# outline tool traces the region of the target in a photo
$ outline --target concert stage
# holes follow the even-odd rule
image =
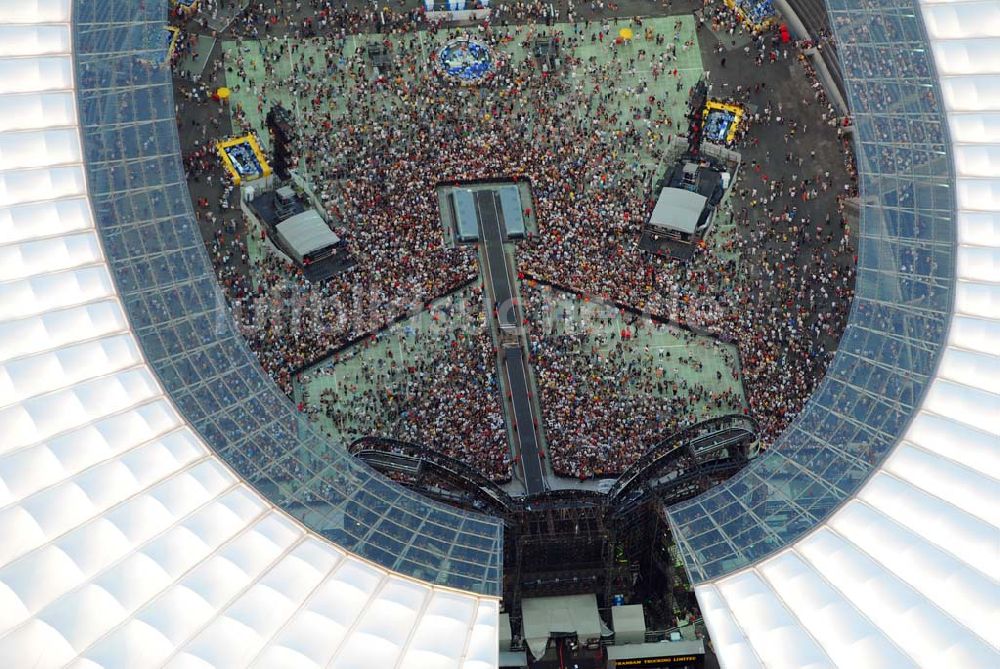
[[[248,201],[242,203],[243,210],[264,230],[274,249],[301,268],[306,279],[315,283],[325,281],[353,266],[355,262],[349,253],[345,242],[332,231],[316,210],[310,207],[310,203],[297,195],[287,186],[276,191],[270,190],[257,194]],[[312,219],[308,218],[309,211],[313,213]],[[279,192],[286,196],[279,198]]]

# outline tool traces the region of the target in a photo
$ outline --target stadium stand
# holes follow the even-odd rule
[[[821,45],[819,52],[826,65],[834,84],[838,89],[842,97],[846,98],[845,84],[842,72],[842,66],[839,60],[837,46],[833,40],[827,13],[827,3],[822,0],[788,0],[789,7],[802,22],[809,34],[801,37],[811,40],[814,44]]]
[[[881,3],[831,3],[832,24],[838,37],[855,119],[860,133],[863,213],[861,275],[878,270],[886,231],[895,236],[891,280],[859,281],[852,319],[829,374],[811,402],[773,450],[723,486],[670,511],[710,634],[723,666],[994,666],[1000,658],[989,617],[998,607],[996,555],[988,547],[998,535],[1000,415],[998,278],[1000,274],[1000,147],[996,113],[1000,106],[996,59],[983,58],[986,52],[1000,53],[996,2],[919,2],[920,13],[896,14],[898,22],[884,20]],[[914,395],[913,415],[888,428],[884,452],[876,458],[853,448],[873,440],[847,436],[846,424],[864,416],[816,415],[849,368],[871,371],[917,358],[851,360],[853,333],[872,298],[930,306],[911,292],[916,268],[899,257],[905,244],[917,251],[943,244],[955,265],[936,264],[940,280],[954,284],[954,296],[939,303],[945,347],[938,360],[923,367],[927,388]],[[839,468],[828,462],[818,468],[819,450],[800,458],[828,426],[834,443],[856,461],[869,460],[855,490],[846,490],[828,476]],[[922,147],[929,138],[940,153],[894,166],[871,148],[879,139],[874,130],[886,123],[897,129],[896,139]],[[880,181],[895,175],[916,193],[910,213],[897,209]],[[809,496],[792,486],[793,469],[845,493],[823,503],[827,491]],[[909,90],[889,105],[875,77],[921,85],[934,95]],[[787,502],[795,505],[782,524],[774,513]],[[872,396],[899,399],[890,391]],[[863,384],[849,391],[862,395]]]
[[[199,432],[183,416],[136,339],[136,314],[126,318],[125,294],[102,249],[94,217],[137,227],[170,213],[170,200],[154,197],[146,209],[99,207],[100,178],[86,170],[83,127],[88,110],[73,70],[73,45],[82,68],[88,37],[82,23],[73,24],[69,0],[0,5],[0,434],[0,612],[0,666],[45,667],[81,662],[99,666],[158,666],[166,663],[235,666],[449,666],[483,669],[497,665],[498,599],[450,589],[446,572],[419,581],[341,549],[285,514],[222,462]],[[140,3],[100,3],[101,20],[142,31]],[[176,137],[158,147],[166,175],[177,173]],[[424,532],[429,530],[434,510],[419,498]],[[148,15],[148,25],[162,26],[163,7]],[[439,531],[447,533],[448,518],[473,519],[448,510]],[[168,100],[165,129],[174,126]],[[111,38],[92,24],[95,37]]]

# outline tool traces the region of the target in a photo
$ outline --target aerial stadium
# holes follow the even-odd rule
[[[0,0],[0,666],[458,668],[999,666],[1000,559],[1000,5],[994,0],[782,0],[565,3],[403,0],[395,4],[211,0]]]

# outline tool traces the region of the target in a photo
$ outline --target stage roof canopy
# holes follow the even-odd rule
[[[300,261],[305,256],[315,251],[333,246],[340,242],[340,238],[332,231],[316,210],[310,209],[290,217],[276,226],[279,236]]]
[[[602,628],[595,594],[532,598],[524,599],[522,603],[523,629],[525,639],[532,654],[537,658],[544,654],[547,641],[552,634],[567,634],[576,633],[581,641],[602,636]]]
[[[617,644],[626,643],[640,643],[644,641],[646,627],[644,613],[642,605],[636,604],[634,605],[616,606],[611,609],[613,626],[615,633],[615,640]]]
[[[666,187],[661,191],[649,221],[650,225],[660,228],[671,229],[690,234],[694,233],[699,219],[706,205],[707,198],[698,193],[679,188]]]

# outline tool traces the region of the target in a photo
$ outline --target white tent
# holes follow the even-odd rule
[[[499,617],[499,647],[501,651],[509,651],[511,646],[512,636],[512,630],[510,620],[510,615],[507,613],[501,613]]]
[[[527,598],[522,601],[522,621],[525,640],[533,656],[539,659],[544,653],[548,639],[553,634],[569,634],[576,633],[581,641],[601,637],[602,628],[597,606],[596,594]]]
[[[643,643],[645,639],[646,624],[642,604],[615,606],[611,608],[612,622],[615,634],[615,645]]]
[[[649,221],[649,225],[662,229],[676,230],[686,234],[694,234],[698,221],[707,203],[707,198],[701,194],[681,188],[666,187],[662,189],[658,197]]]
[[[309,209],[293,216],[279,223],[276,227],[278,235],[293,255],[297,261],[302,262],[303,258],[314,252],[334,246],[340,242],[340,238],[332,231],[317,211],[313,209]]]

